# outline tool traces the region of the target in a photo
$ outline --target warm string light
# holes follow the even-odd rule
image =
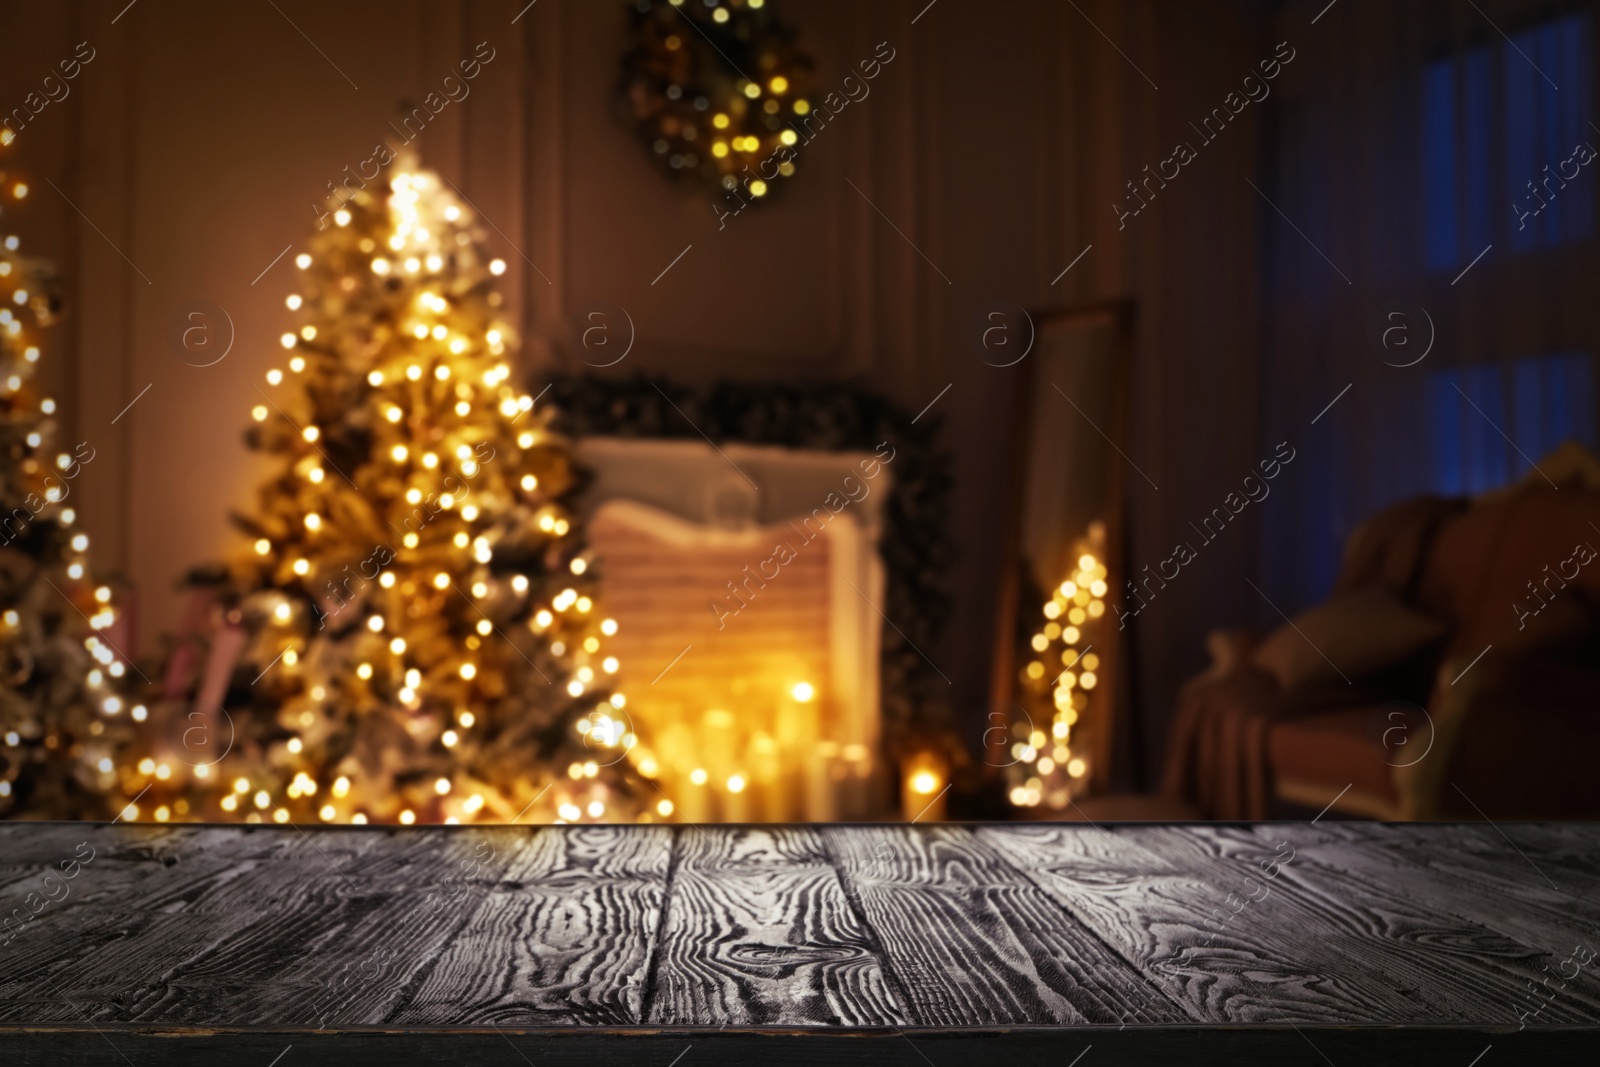
[[[1047,694],[1052,708],[1047,728],[1024,722],[1014,723],[1008,752],[1013,782],[1008,795],[1013,806],[1034,808],[1044,801],[1061,808],[1089,772],[1086,760],[1071,749],[1073,731],[1089,701],[1088,694],[1098,686],[1101,660],[1084,633],[1106,615],[1107,567],[1091,550],[1080,554],[1074,572],[1054,590],[1050,600],[1043,605],[1044,624],[1029,640],[1034,656],[1023,669],[1023,680],[1030,689]]]
[[[50,279],[37,260],[22,258],[18,235],[0,235],[0,447],[10,454],[0,473],[0,503],[8,517],[7,540],[32,571],[12,569],[17,598],[0,611],[0,648],[9,663],[25,665],[21,676],[13,677],[8,721],[26,728],[8,731],[0,758],[0,814],[7,811],[19,777],[28,776],[32,815],[57,818],[98,818],[117,809],[82,809],[83,783],[110,792],[133,771],[116,763],[117,746],[132,724],[145,722],[147,707],[129,699],[128,668],[110,635],[119,620],[114,589],[94,581],[88,534],[73,531],[76,509],[63,506],[69,482],[95,454],[86,441],[69,453],[50,454],[57,401],[39,393],[34,378],[47,328],[57,312]],[[0,170],[0,219],[11,205],[29,197],[29,183]],[[49,687],[33,687],[26,681],[35,671],[53,678]],[[75,679],[79,691],[63,692],[62,680]],[[171,775],[170,767],[152,765],[151,774]],[[14,135],[4,130],[0,144],[9,145]],[[58,622],[47,618],[62,608]]]
[[[250,670],[262,707],[229,711],[249,735],[236,744],[219,773],[194,774],[184,783],[196,817],[273,821],[449,823],[668,817],[656,802],[640,813],[616,786],[638,746],[615,682],[622,665],[607,646],[619,625],[598,609],[591,591],[594,574],[566,495],[573,484],[566,449],[529,393],[511,384],[512,335],[487,280],[505,274],[505,262],[479,255],[474,216],[436,176],[400,162],[378,188],[351,196],[309,250],[294,257],[297,274],[284,306],[302,320],[280,336],[285,362],[263,371],[266,402],[251,408],[252,444],[280,456],[285,474],[263,490],[247,562],[238,564],[240,611],[266,624],[251,630]],[[570,745],[588,757],[559,763],[553,772],[493,755],[523,717],[552,714],[571,715]],[[317,396],[340,395],[341,407],[320,407]],[[508,706],[507,691],[526,697],[527,707]]]
[[[626,66],[624,100],[648,146],[672,176],[699,175],[717,182],[721,189],[760,198],[769,192],[770,182],[795,174],[794,151],[811,106],[800,87],[812,63],[793,46],[793,33],[776,22],[761,0],[749,0],[741,5],[686,5],[680,0],[666,4],[641,3],[635,10],[632,37],[636,43],[623,59]],[[763,73],[753,80],[743,71],[726,67],[726,55],[715,38],[732,31]]]

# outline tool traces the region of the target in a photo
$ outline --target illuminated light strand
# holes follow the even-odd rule
[[[470,218],[428,174],[401,169],[391,180],[384,213],[373,195],[352,196],[311,250],[294,257],[301,274],[285,300],[287,311],[318,317],[282,334],[288,368],[268,371],[266,385],[293,393],[276,412],[257,404],[251,422],[288,454],[296,491],[285,498],[287,511],[268,510],[267,534],[258,538],[251,556],[268,583],[288,582],[267,609],[283,645],[258,682],[285,685],[290,696],[279,712],[305,731],[271,747],[269,758],[249,766],[247,792],[229,790],[234,773],[195,773],[210,788],[212,809],[246,821],[431,822],[503,821],[525,817],[568,822],[625,815],[597,769],[584,779],[595,792],[527,789],[523,783],[478,781],[465,771],[468,755],[495,736],[474,708],[484,685],[498,684],[509,646],[498,646],[496,620],[526,619],[533,630],[543,616],[552,654],[564,660],[565,686],[603,699],[582,739],[591,745],[633,752],[638,741],[616,713],[626,699],[599,686],[621,669],[600,641],[617,633],[615,620],[601,618],[581,586],[562,589],[559,617],[532,601],[537,573],[496,574],[501,505],[541,518],[540,533],[558,542],[573,533],[575,519],[545,495],[544,420],[514,428],[534,407],[534,398],[509,386],[511,332],[466,288],[475,273],[494,278],[507,270],[504,260],[475,259],[463,237]],[[310,653],[303,639],[329,606],[311,600],[344,565],[341,498],[357,485],[404,535],[360,595],[393,597],[376,627],[360,625],[356,668],[341,679]],[[368,464],[346,467],[343,414],[315,412],[297,393],[302,380],[347,371],[347,327],[329,314],[328,294],[351,293],[360,285],[391,285],[404,310],[398,328],[358,372],[373,418],[373,452],[399,484],[374,493],[365,480]],[[317,738],[325,720],[352,691],[374,711],[437,717],[436,751],[460,755],[415,790],[391,788],[383,779],[336,773]],[[483,611],[439,668],[441,644],[413,634],[403,607],[425,593],[468,598]],[[583,579],[591,568],[583,552],[560,552],[571,579]],[[494,460],[474,449],[487,440],[495,444]],[[669,815],[656,803],[646,815]]]

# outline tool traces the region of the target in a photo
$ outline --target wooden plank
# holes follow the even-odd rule
[[[64,897],[53,901],[33,919],[6,929],[20,938],[23,928],[29,931],[29,941],[52,924],[50,920],[81,902],[86,892],[106,888],[108,878],[121,885],[140,872],[151,874],[150,862],[170,865],[176,861],[184,835],[175,828],[155,827],[140,830],[135,838],[108,832],[103,824],[2,823],[4,848],[0,850],[0,919],[20,908],[23,918],[31,912],[24,902],[29,892]]]
[[[1522,964],[1506,1010],[1520,1018],[1522,1011],[1534,1011],[1537,1024],[1548,1025],[1566,1014],[1532,999],[1530,984],[1544,985],[1583,1019],[1600,1017],[1600,966],[1575,964],[1600,947],[1600,901],[1553,886],[1538,872],[1545,868],[1569,885],[1564,870],[1549,862],[1553,853],[1536,848],[1537,866],[1488,827],[1461,827],[1438,840],[1409,826],[1373,827],[1354,834],[1342,824],[1333,824],[1314,847],[1311,857],[1322,869],[1377,868],[1384,883],[1403,884],[1414,881],[1420,871],[1427,886],[1404,898],[1433,918],[1447,917],[1496,930],[1523,947],[1517,954]]]
[[[10,1062],[123,1061],[105,1042],[132,1042],[133,1061],[215,1062],[269,1032],[302,1063],[377,1056],[396,1062],[483,1057],[540,1062],[670,1062],[692,1044],[694,1063],[761,1057],[766,1063],[959,1062],[999,1052],[1011,1062],[1068,1063],[1093,1042],[1095,1057],[1156,1064],[1178,1047],[1231,1061],[1470,1062],[1489,1044],[1509,1062],[1589,1062],[1600,1012],[1600,956],[1553,984],[1539,1014],[1524,1018],[1530,984],[1554,973],[1596,915],[1600,827],[1531,824],[1396,826],[1323,822],[1266,826],[986,826],[383,828],[187,827],[0,824],[0,901],[17,901],[87,840],[96,856],[0,956],[0,1041]],[[1216,933],[1204,921],[1288,838],[1296,849],[1262,896]],[[609,1035],[622,1044],[563,1041],[562,1035]]]
[[[118,993],[127,992],[126,975],[148,973],[159,960],[178,956],[208,923],[191,918],[175,923],[171,919],[205,896],[225,894],[233,883],[271,855],[284,853],[290,842],[276,834],[261,835],[245,827],[208,829],[55,824],[52,841],[7,832],[6,865],[18,865],[26,874],[3,899],[8,910],[22,900],[21,894],[42,884],[44,874],[59,868],[59,858],[82,854],[90,858],[75,874],[67,899],[47,907],[5,947],[8,965],[0,975],[0,1019],[78,1019],[80,1014],[62,996],[87,999],[102,1011],[105,998],[79,984],[79,975],[118,974]],[[146,934],[160,934],[124,959],[124,952]]]
[[[648,1015],[651,1024],[712,1026],[901,1026],[909,1021],[886,982],[879,950],[871,933],[852,908],[816,831],[808,827],[690,827],[678,830],[678,852]]]
[[[1206,922],[1217,909],[1230,910],[1229,893],[1259,895],[1264,873],[1260,865],[1282,854],[1270,848],[1246,862],[1205,862],[1151,836],[1159,828],[1133,825],[1107,829],[1076,824],[1053,826],[987,826],[976,832],[1180,1004],[1193,1018],[1214,1023],[1336,1023],[1367,1019],[1427,1022],[1429,1013],[1396,997],[1390,983],[1326,949],[1326,941],[1339,933],[1314,909],[1302,905],[1268,916],[1263,903],[1249,906],[1243,918],[1216,930]]]
[[[482,831],[406,833],[383,829],[323,828],[296,834],[208,829],[189,831],[187,855],[215,857],[194,879],[178,876],[185,863],[144,865],[145,879],[126,887],[108,883],[96,892],[116,901],[100,907],[91,896],[82,903],[113,936],[89,943],[88,951],[52,965],[52,973],[7,1007],[31,1021],[159,1021],[192,1025],[240,1025],[268,1014],[285,1025],[326,1025],[332,1012],[340,1024],[382,1023],[414,974],[433,963],[438,950],[472,915],[473,907],[437,908],[431,899],[477,851]],[[139,833],[136,828],[117,827],[112,834]]]
[[[439,959],[385,1022],[406,1025],[623,1025],[640,1023],[647,972],[665,899],[672,831],[665,827],[553,827],[533,831],[527,849],[511,854],[508,866],[485,882],[472,922],[449,942]]]
[[[1431,825],[1421,827],[1398,824],[1352,830],[1352,824],[1338,823],[1323,827],[1325,842],[1319,846],[1332,854],[1344,849],[1400,872],[1422,865],[1438,880],[1438,896],[1428,904],[1469,919],[1491,907],[1497,924],[1531,945],[1544,945],[1552,952],[1568,953],[1578,937],[1600,948],[1600,884],[1591,887],[1573,878],[1584,876],[1561,859],[1561,851],[1547,851],[1525,836],[1533,824],[1512,824],[1509,832],[1526,840],[1515,848],[1494,829],[1484,825]],[[1600,852],[1592,842],[1584,854]]]
[[[967,828],[947,826],[910,827],[854,826],[825,828],[823,838],[835,859],[841,878],[883,945],[898,987],[905,990],[913,1019],[922,1026],[1125,1022],[1133,1005],[1142,1005],[1151,1021],[1166,1022],[1183,1018],[1180,1009],[1154,990],[1129,966]]]
[[[1383,850],[1400,864],[1441,864],[1472,877],[1485,876],[1497,892],[1521,902],[1559,899],[1568,924],[1576,917],[1585,925],[1600,922],[1600,850],[1595,839],[1600,829],[1592,824],[1498,823],[1385,824],[1380,826],[1332,822],[1326,832],[1364,849]]]
[[[1539,961],[1548,954],[1515,938],[1496,921],[1495,908],[1481,899],[1465,918],[1441,910],[1437,901],[1450,892],[1427,867],[1414,861],[1402,869],[1388,867],[1371,856],[1346,849],[1334,854],[1319,841],[1316,828],[1269,826],[1192,826],[1167,829],[1141,828],[1141,840],[1155,839],[1169,855],[1192,855],[1181,843],[1184,838],[1197,843],[1196,862],[1249,863],[1286,835],[1296,841],[1296,856],[1271,884],[1271,895],[1259,903],[1263,921],[1301,923],[1294,909],[1318,913],[1336,931],[1333,941],[1319,935],[1318,946],[1347,961],[1350,970],[1364,969],[1387,980],[1407,1003],[1428,1006],[1432,1022],[1449,1019],[1517,1025],[1520,998],[1508,999],[1507,993],[1543,978]],[[1583,1023],[1600,1015],[1599,989],[1592,969],[1586,977],[1578,969],[1579,982],[1567,987],[1557,1003],[1540,1002],[1540,1024]],[[1518,858],[1505,848],[1501,866]]]
[[[271,982],[273,1015],[300,1026],[329,1027],[387,1024],[416,985],[435,969],[446,948],[472,921],[485,896],[481,885],[530,846],[534,830],[471,828],[460,834],[431,828],[420,834],[389,828],[378,831],[374,848],[339,860],[337,842],[347,831],[327,831],[315,841],[314,859],[302,853],[296,865],[314,878],[324,879],[315,893],[333,898],[320,915],[305,914],[315,908],[278,888],[270,910],[260,921],[239,929],[184,965],[187,978],[179,1009],[215,1025],[235,1024],[261,1006],[261,982]],[[266,878],[291,876],[291,868],[263,873]],[[205,984],[204,993],[187,986]]]

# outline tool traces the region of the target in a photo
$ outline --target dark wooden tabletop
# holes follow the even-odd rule
[[[0,1050],[8,1063],[252,1063],[288,1067],[369,1054],[386,1062],[587,1063],[701,1064],[719,1062],[952,1064],[998,1051],[1017,1063],[1160,1063],[1198,1051],[1244,1063],[1437,1063],[1596,1062],[1600,1031],[1600,826],[1526,823],[1398,825],[1323,822],[1258,824],[331,828],[0,823],[0,901],[9,916],[0,943]]]

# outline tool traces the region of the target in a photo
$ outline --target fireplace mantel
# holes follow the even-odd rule
[[[587,496],[593,510],[616,498],[648,504],[686,520],[710,526],[737,528],[746,523],[774,525],[812,512],[850,476],[870,489],[849,511],[868,538],[875,543],[883,528],[885,507],[893,481],[893,464],[881,465],[870,482],[863,479],[861,465],[877,458],[871,451],[816,451],[734,443],[717,446],[697,441],[594,436],[576,441],[576,456],[593,477]]]
[[[885,572],[878,550],[893,469],[871,452],[813,452],[771,447],[664,440],[585,438],[578,442],[578,458],[593,478],[585,498],[590,541],[608,611],[622,626],[614,642],[640,756],[660,766],[664,790],[688,817],[698,820],[863,818],[885,815],[879,673]],[[803,704],[788,696],[801,682],[814,688],[815,698]],[[723,788],[735,777],[749,786],[742,796]],[[696,785],[684,777],[703,771],[706,781]]]

